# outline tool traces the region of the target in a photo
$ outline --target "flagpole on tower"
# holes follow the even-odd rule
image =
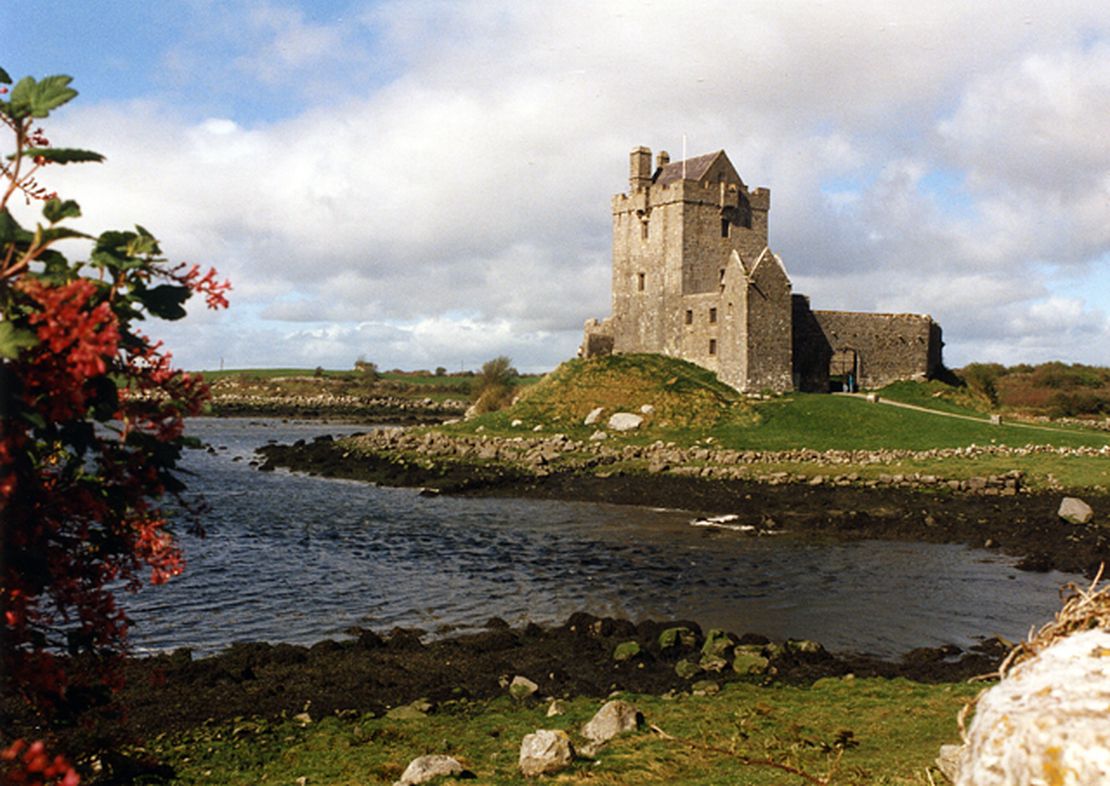
[[[685,133],[683,133],[682,138],[682,177],[685,181],[687,173],[686,169],[687,149],[687,138]]]

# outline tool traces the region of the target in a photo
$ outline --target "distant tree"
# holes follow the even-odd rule
[[[379,370],[378,365],[374,362],[366,360],[364,356],[360,356],[354,365],[356,371],[367,381],[373,382],[378,380],[381,376]]]
[[[325,371],[322,366],[317,366],[314,371],[313,376],[316,378],[321,378],[325,375]]]
[[[519,375],[508,356],[499,356],[484,363],[473,382],[472,389],[472,397],[476,411],[480,413],[499,410],[511,402],[515,380]]]
[[[176,466],[184,443],[184,417],[199,413],[209,393],[201,378],[173,369],[170,354],[138,328],[145,319],[180,320],[191,295],[203,294],[210,308],[225,308],[228,285],[197,266],[173,265],[162,258],[157,240],[145,229],[107,231],[94,238],[62,225],[81,214],[76,202],[60,199],[37,182],[44,167],[103,160],[88,150],[53,148],[37,123],[77,95],[68,76],[50,76],[39,81],[27,76],[11,88],[0,88],[0,121],[14,140],[13,149],[0,159],[0,632],[0,669],[6,689],[16,690],[44,713],[78,708],[89,686],[67,669],[59,654],[90,654],[88,663],[111,664],[125,651],[130,622],[117,603],[117,590],[164,582],[182,570],[182,556],[175,543],[164,504],[190,510]],[[5,783],[76,782],[76,775],[45,754],[42,744],[16,741],[0,755],[0,779]],[[41,206],[41,218],[32,230],[21,227],[8,208],[13,198]],[[73,262],[54,247],[60,240],[91,240],[88,262]],[[0,68],[0,85],[12,83]]]
[[[999,402],[997,383],[998,379],[1006,374],[1006,370],[1004,366],[994,363],[971,363],[958,371],[959,376],[972,391],[987,398],[992,406],[997,406]]]
[[[437,366],[434,373],[436,377],[442,377],[447,375],[447,369],[441,366]]]

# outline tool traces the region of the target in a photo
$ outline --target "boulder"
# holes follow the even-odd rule
[[[595,425],[600,419],[600,417],[605,408],[601,407],[598,407],[591,410],[587,415],[583,422],[584,425]]]
[[[1093,517],[1093,510],[1087,503],[1080,499],[1072,497],[1064,497],[1061,502],[1058,511],[1058,516],[1065,521],[1073,524],[1082,525],[1089,523]]]
[[[1033,657],[1015,666],[1006,677],[980,697],[967,736],[966,748],[955,783],[959,786],[1017,786],[1021,784],[1047,783],[1086,786],[1110,783],[1110,631],[1096,629],[1078,632],[1057,640]]]
[[[723,657],[736,643],[728,633],[720,629],[710,629],[706,634],[705,641],[702,648],[702,653],[705,655]]]
[[[615,648],[612,656],[614,660],[620,662],[629,660],[640,654],[641,648],[637,641],[632,640],[620,643]]]
[[[655,409],[653,405],[649,404],[645,404],[640,407],[640,412],[645,415],[653,413]]]
[[[643,721],[642,715],[634,705],[621,700],[612,700],[603,705],[590,721],[585,724],[581,730],[582,736],[593,743],[604,743],[624,732],[637,730]]]
[[[593,432],[589,438],[590,441],[599,441],[607,439],[608,435],[605,431],[601,430],[597,430]]]
[[[703,654],[698,664],[703,671],[710,672],[722,672],[728,665],[727,660],[721,656],[709,654]]]
[[[676,675],[684,679],[691,679],[702,672],[700,665],[687,659],[682,659],[677,662],[675,666],[675,671]]]
[[[530,777],[558,772],[570,766],[574,757],[574,748],[566,732],[559,730],[541,730],[523,737],[519,758],[519,767],[523,775]]]
[[[759,645],[740,645],[733,650],[733,660],[732,667],[734,672],[741,675],[762,674],[767,672],[769,665],[769,659],[763,655],[763,647]]]
[[[612,430],[622,432],[636,429],[643,423],[643,417],[634,413],[622,412],[612,414],[608,421],[608,427]]]
[[[403,773],[400,780],[395,782],[394,786],[413,786],[426,783],[438,777],[458,776],[464,773],[464,769],[458,761],[450,756],[437,754],[421,756],[411,761]]]
[[[965,750],[963,745],[946,744],[940,747],[938,755],[935,760],[936,767],[950,783],[955,783],[958,778]]]
[[[696,634],[690,629],[684,626],[667,628],[660,633],[658,641],[661,650],[666,650],[678,646],[684,648],[693,648],[696,644]]]
[[[425,718],[432,705],[427,699],[419,699],[408,704],[392,708],[386,712],[385,717],[391,720],[418,720]]]
[[[522,701],[532,696],[537,693],[539,686],[531,680],[523,676],[517,675],[512,679],[508,689],[511,696],[518,701]]]

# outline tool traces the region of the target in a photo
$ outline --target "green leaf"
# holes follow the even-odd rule
[[[13,360],[18,357],[20,350],[34,346],[39,342],[34,333],[15,327],[11,322],[3,321],[0,325],[0,357],[6,359]]]
[[[138,256],[158,254],[160,250],[156,239],[148,234],[135,236],[127,245],[127,253],[132,256]]]
[[[12,80],[7,71],[0,67],[0,84],[11,84]]]
[[[52,224],[56,223],[67,218],[75,218],[81,216],[81,211],[78,203],[72,200],[67,200],[63,201],[55,198],[48,201],[43,208],[43,216]]]
[[[104,156],[93,151],[70,148],[52,148],[32,147],[24,150],[21,155],[30,158],[40,157],[49,162],[63,165],[71,163],[102,162],[106,160]],[[14,153],[8,157],[14,159]]]
[[[32,238],[34,234],[24,229],[17,223],[8,210],[5,208],[0,211],[0,243],[8,243],[17,242],[28,243]]]
[[[91,239],[91,236],[81,232],[64,227],[55,227],[43,229],[39,224],[40,234],[40,242],[45,243],[64,239],[79,238]]]
[[[90,256],[89,262],[96,269],[106,269],[111,271],[135,269],[145,264],[142,259],[136,259],[112,250],[96,250]]]
[[[27,76],[19,81],[12,90],[8,108],[9,114],[14,118],[19,119],[31,113],[31,93],[36,83],[33,77]]]
[[[51,111],[76,97],[77,91],[69,87],[72,77],[64,75],[53,75],[45,78],[40,82],[29,76],[23,78],[13,88],[8,112],[17,119],[29,116],[40,118],[46,118]]]
[[[157,317],[168,320],[177,320],[186,316],[186,312],[182,305],[191,295],[191,291],[186,287],[166,284],[149,289],[137,289],[134,294],[136,298],[146,307],[148,312]]]

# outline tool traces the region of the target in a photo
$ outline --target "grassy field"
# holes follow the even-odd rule
[[[703,697],[625,696],[655,725],[677,740],[668,740],[647,729],[615,739],[592,760],[579,760],[570,770],[544,780],[558,785],[681,784],[693,786],[730,783],[770,786],[807,782],[779,768],[743,760],[766,760],[799,768],[822,777],[834,766],[832,784],[868,786],[929,784],[927,772],[941,744],[957,741],[955,713],[980,688],[965,684],[921,685],[906,680],[822,679],[811,687],[728,684],[719,695]],[[244,720],[225,726],[207,726],[187,734],[157,739],[147,749],[175,768],[178,784],[295,784],[388,784],[396,781],[411,758],[431,752],[454,755],[485,784],[526,784],[516,767],[521,737],[539,728],[565,729],[577,744],[577,731],[600,706],[601,700],[580,698],[567,702],[565,715],[546,718],[546,704],[519,705],[506,698],[488,702],[446,703],[427,716],[402,719],[369,716],[329,717],[306,724],[291,720],[278,723]]]

